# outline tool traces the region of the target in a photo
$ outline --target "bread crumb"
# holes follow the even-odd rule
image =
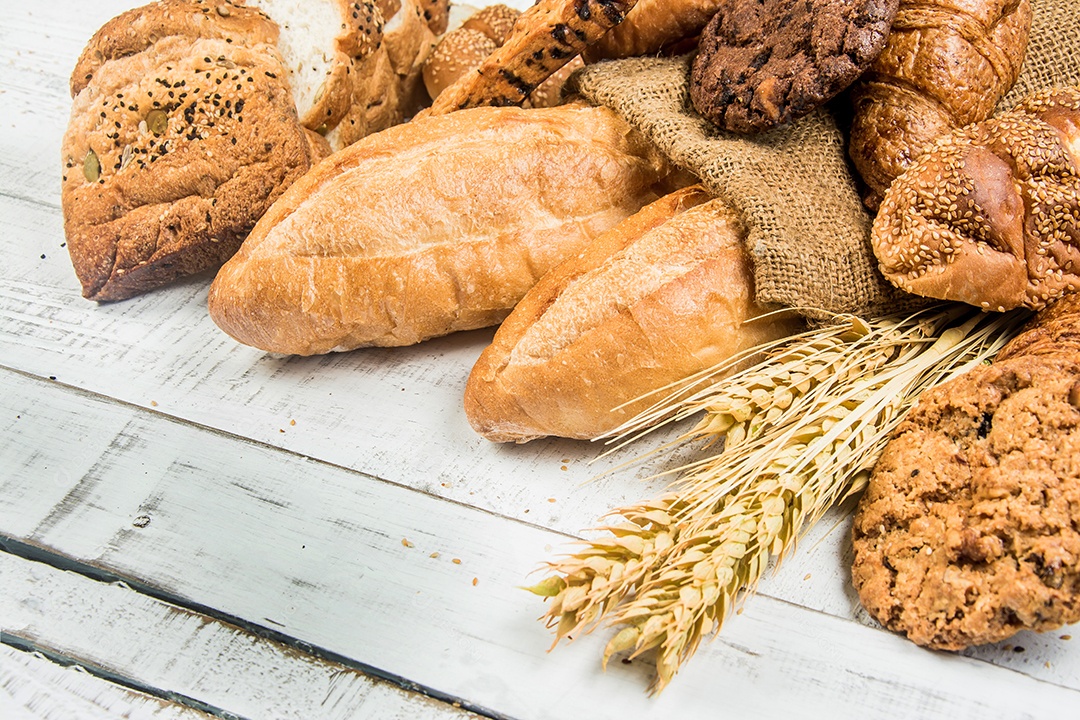
[[[291,425],[289,426],[295,426],[296,424],[296,423],[295,419],[291,419],[289,424]]]
[[[414,543],[413,543],[406,538],[402,538],[401,543],[403,546],[407,548],[411,548],[415,547]]]
[[[460,565],[462,561],[458,558],[453,558],[452,561],[452,563],[459,565]]]
[[[549,497],[548,500],[549,503],[554,503],[556,502],[556,498],[552,497]]]
[[[807,573],[804,577],[803,580],[805,581],[810,579],[812,575],[811,573]]]
[[[150,402],[150,406],[153,407],[157,407],[158,405],[158,403],[156,401],[152,400]]]
[[[440,557],[440,554],[437,550],[436,552],[432,552],[429,556],[431,558],[436,558]]]
[[[477,586],[478,584],[478,578],[476,577],[475,576],[472,580],[472,584],[473,586]]]

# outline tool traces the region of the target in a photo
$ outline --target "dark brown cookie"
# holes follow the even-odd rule
[[[882,50],[899,4],[896,0],[726,0],[703,32],[692,69],[690,95],[696,111],[723,129],[746,133],[764,130],[796,119],[811,112],[851,84]]]
[[[882,624],[921,645],[950,650],[1002,640],[1021,630],[1049,630],[1080,619],[1080,355],[1074,351],[1063,354],[1022,354],[982,366],[924,395],[903,423],[878,462],[855,517],[853,581],[865,608]]]

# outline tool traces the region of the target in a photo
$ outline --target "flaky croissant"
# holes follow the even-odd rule
[[[901,0],[886,47],[863,77],[850,90],[854,112],[848,153],[869,190],[866,205],[876,209],[888,185],[918,158],[938,136],[986,118],[1017,79],[1026,51],[1032,14],[1029,0]]]
[[[871,241],[883,275],[903,290],[927,297],[961,301],[992,310],[1006,310],[1021,306],[1039,309],[1066,293],[1080,288],[1080,86],[1054,89],[1032,95],[1010,111],[945,136],[890,186],[873,225]]]

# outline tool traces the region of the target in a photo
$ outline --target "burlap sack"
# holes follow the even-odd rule
[[[652,139],[674,162],[696,174],[711,191],[742,212],[749,230],[747,241],[754,267],[758,301],[799,308],[810,318],[823,319],[841,311],[873,316],[925,302],[893,287],[880,274],[868,240],[872,218],[861,201],[846,152],[846,138],[832,109],[822,109],[788,126],[750,137],[723,132],[693,111],[688,92],[691,55],[678,58],[635,58],[591,65],[573,76],[567,90],[612,108]],[[1080,10],[1076,0],[1033,0],[1034,17],[1031,40],[1020,80],[1000,106],[1006,109],[1032,90],[1080,82]]]

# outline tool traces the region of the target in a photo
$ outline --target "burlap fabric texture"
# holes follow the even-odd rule
[[[742,212],[748,228],[747,245],[754,267],[757,298],[760,302],[798,308],[811,319],[824,320],[838,312],[874,316],[926,303],[893,287],[879,274],[869,239],[872,217],[863,204],[847,157],[844,125],[832,108],[842,106],[843,99],[787,126],[751,137],[721,131],[694,111],[689,99],[689,71],[692,55],[675,58],[635,58],[590,65],[573,76],[566,91],[611,108],[653,140],[676,163],[697,175],[711,192]],[[1020,80],[999,106],[1005,110],[1033,90],[1080,82],[1080,7],[1077,0],[1033,0],[1033,29]]]

